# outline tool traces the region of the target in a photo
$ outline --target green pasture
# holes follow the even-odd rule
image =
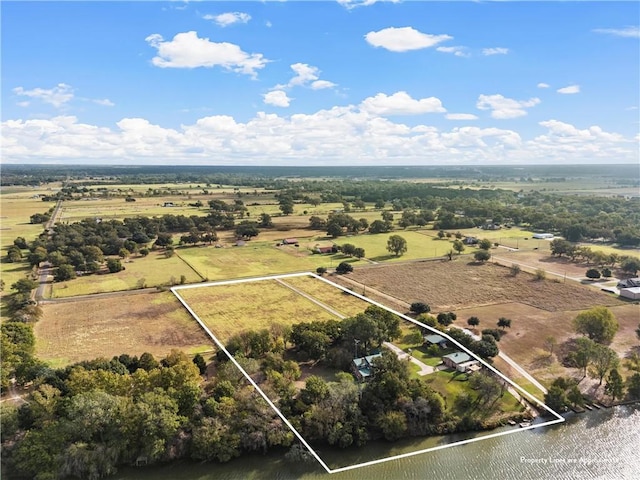
[[[337,318],[328,311],[274,280],[264,280],[254,282],[226,285],[217,285],[198,288],[182,289],[177,292],[183,298],[201,319],[221,341],[226,342],[232,335],[248,330],[268,329],[275,323],[286,325],[309,321],[323,321]]]
[[[163,252],[152,252],[146,257],[133,257],[123,264],[126,270],[113,274],[97,274],[82,276],[72,280],[53,284],[52,293],[52,298],[60,298],[81,295],[128,290],[139,288],[142,281],[148,287],[178,283],[183,274],[186,278],[186,283],[193,283],[203,280],[197,274],[176,255],[170,258],[165,258]]]
[[[608,245],[589,243],[580,243],[580,246],[588,247],[595,251],[601,251],[606,254],[616,254],[622,256],[631,256],[635,257],[640,258],[640,249],[636,248],[624,248]]]
[[[4,192],[0,197],[0,273],[8,289],[14,283],[29,273],[30,269],[26,261],[18,263],[9,263],[5,261],[8,248],[13,245],[14,238],[23,237],[29,242],[33,240],[44,231],[42,223],[34,225],[29,223],[30,216],[36,213],[46,213],[56,202],[44,202],[40,199],[30,198],[44,191],[15,187],[11,194]],[[22,253],[25,258],[29,251],[25,250]]]
[[[378,262],[440,257],[445,255],[451,248],[451,242],[444,240],[440,240],[413,230],[399,230],[388,233],[378,234],[363,234],[339,237],[331,240],[339,245],[349,243],[364,249],[366,258],[372,261]],[[398,235],[404,238],[407,242],[407,253],[397,257],[386,250],[387,242],[391,235]],[[313,248],[314,244],[320,242],[308,242],[300,245],[309,248]]]
[[[198,247],[182,248],[177,251],[180,256],[197,270],[202,276],[211,280],[220,280],[234,278],[268,275],[302,271],[315,271],[316,267],[324,266],[328,268],[335,267],[342,261],[347,261],[356,265],[364,262],[353,258],[346,257],[341,254],[323,255],[313,254],[301,246],[297,248],[293,246],[276,247],[273,242],[262,242],[248,241],[245,246],[217,248],[211,247]]]

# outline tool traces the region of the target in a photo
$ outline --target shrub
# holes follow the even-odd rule
[[[353,271],[353,266],[350,264],[346,262],[342,262],[337,266],[336,271],[336,273],[341,274],[345,274],[349,273]]]
[[[546,279],[546,271],[542,269],[537,269],[534,275],[535,279],[538,280],[542,280]]]

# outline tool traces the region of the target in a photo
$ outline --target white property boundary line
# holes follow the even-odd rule
[[[468,349],[445,333],[416,320],[322,277],[310,272],[278,275],[188,285],[172,287],[171,290],[178,299],[216,344],[228,357],[252,385],[328,473],[337,473],[400,459],[455,446],[471,443],[514,433],[564,422],[564,418]],[[245,283],[252,282],[297,277],[310,277],[315,278],[373,305],[377,306],[398,316],[403,319],[440,335],[474,358],[478,360],[487,368],[496,374],[539,406],[551,413],[556,419],[522,428],[490,434],[411,452],[343,467],[332,469],[328,466],[250,376],[242,367],[179,294],[178,290]]]

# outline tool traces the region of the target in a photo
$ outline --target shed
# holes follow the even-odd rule
[[[445,338],[441,336],[436,334],[434,334],[430,335],[424,336],[424,340],[426,344],[427,343],[431,345],[438,345],[442,347],[446,346],[446,340]]]
[[[554,237],[554,235],[550,233],[535,233],[531,236],[535,239],[553,239]]]
[[[300,243],[299,242],[297,238],[285,238],[282,243],[285,245],[296,244]]]
[[[313,249],[314,253],[322,254],[335,253],[335,251],[336,251],[334,246],[317,246]]]
[[[640,300],[640,286],[638,287],[632,287],[624,288],[620,289],[620,295],[621,297],[630,299],[635,300]]]
[[[628,278],[630,279],[625,279],[618,282],[617,287],[620,288],[625,288],[640,287],[640,278]]]

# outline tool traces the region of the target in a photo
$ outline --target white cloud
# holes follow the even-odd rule
[[[262,164],[343,165],[347,160],[354,165],[374,164],[383,165],[465,164],[600,163],[604,162],[631,163],[639,161],[636,139],[605,131],[597,125],[582,129],[557,120],[548,120],[539,124],[548,131],[538,137],[526,139],[513,129],[462,127],[442,131],[428,124],[410,126],[386,119],[351,104],[305,114],[294,114],[287,117],[260,112],[243,123],[223,114],[200,118],[196,122],[173,129],[154,124],[143,118],[124,118],[111,128],[81,123],[73,116],[60,116],[49,119],[5,120],[1,126],[3,161],[14,163],[43,162],[75,162],[157,164]]]
[[[323,80],[316,80],[311,83],[311,88],[315,90],[325,89],[330,88],[337,86],[338,85],[334,83],[329,81]]]
[[[106,106],[111,107],[115,105],[111,100],[104,98],[106,99],[97,99],[91,100],[95,103],[102,106]]]
[[[157,49],[158,56],[152,59],[153,65],[163,68],[184,68],[213,67],[218,66],[236,72],[249,75],[255,78],[258,70],[264,68],[269,61],[262,54],[256,53],[249,54],[245,52],[237,45],[225,42],[218,43],[212,42],[207,38],[199,38],[196,31],[177,33],[171,41],[165,41],[161,35],[157,34],[149,35],[145,40],[153,47]]]
[[[271,28],[272,26],[272,22],[267,20],[265,23],[265,25],[267,28]]]
[[[337,0],[337,3],[349,10],[362,6],[370,6],[376,3],[380,2],[384,2],[399,3],[401,0]]]
[[[493,48],[484,48],[481,53],[485,56],[500,55],[505,55],[509,53],[509,49],[508,48],[500,47],[497,47]]]
[[[462,113],[450,113],[445,115],[445,118],[451,120],[475,120],[479,118],[476,115],[472,114]]]
[[[291,99],[287,95],[287,93],[281,90],[275,90],[263,95],[264,103],[267,104],[280,107],[289,107]]]
[[[539,88],[550,88],[550,85],[546,83],[540,82],[542,83],[538,83],[537,86]]]
[[[564,94],[576,94],[580,92],[580,86],[578,85],[569,85],[571,86],[564,87],[557,90],[557,93]]]
[[[227,12],[222,14],[214,15],[204,15],[202,18],[206,20],[210,20],[215,22],[218,26],[225,27],[237,23],[246,23],[252,18],[249,14],[242,12]]]
[[[446,111],[439,99],[435,97],[430,97],[417,100],[412,98],[410,95],[403,91],[399,91],[389,96],[383,93],[379,93],[373,97],[369,97],[362,101],[359,108],[364,111],[383,116],[398,115],[414,115],[428,113],[442,113]]]
[[[628,27],[617,29],[594,29],[593,32],[598,33],[611,35],[620,37],[631,38],[640,38],[640,28],[637,26],[628,26]]]
[[[60,83],[51,89],[35,88],[30,90],[26,90],[22,87],[17,87],[12,90],[17,95],[37,99],[45,103],[50,104],[57,108],[62,106],[70,101],[74,98],[74,93],[72,87],[64,83]]]
[[[497,119],[509,119],[524,116],[527,114],[525,108],[530,108],[540,103],[540,99],[534,97],[528,100],[516,100],[505,97],[499,94],[493,95],[480,95],[477,102],[476,107],[481,110],[491,110],[491,117]]]
[[[444,41],[454,38],[445,34],[437,35],[425,34],[411,27],[400,27],[402,28],[389,27],[376,32],[372,31],[366,34],[365,38],[368,43],[375,47],[381,47],[394,52],[403,52],[413,50],[422,49],[434,46]]]
[[[448,47],[440,46],[435,49],[439,52],[447,53],[451,53],[459,57],[467,57],[471,56],[466,52],[466,47],[462,46],[452,46]]]
[[[280,90],[297,86],[310,86],[312,89],[317,90],[336,87],[338,84],[325,80],[319,80],[320,71],[317,67],[302,63],[296,63],[289,66],[295,74],[286,85],[279,84],[274,87],[275,90]]]
[[[15,103],[20,107],[28,107],[30,104],[30,102],[28,101],[22,101]]]

